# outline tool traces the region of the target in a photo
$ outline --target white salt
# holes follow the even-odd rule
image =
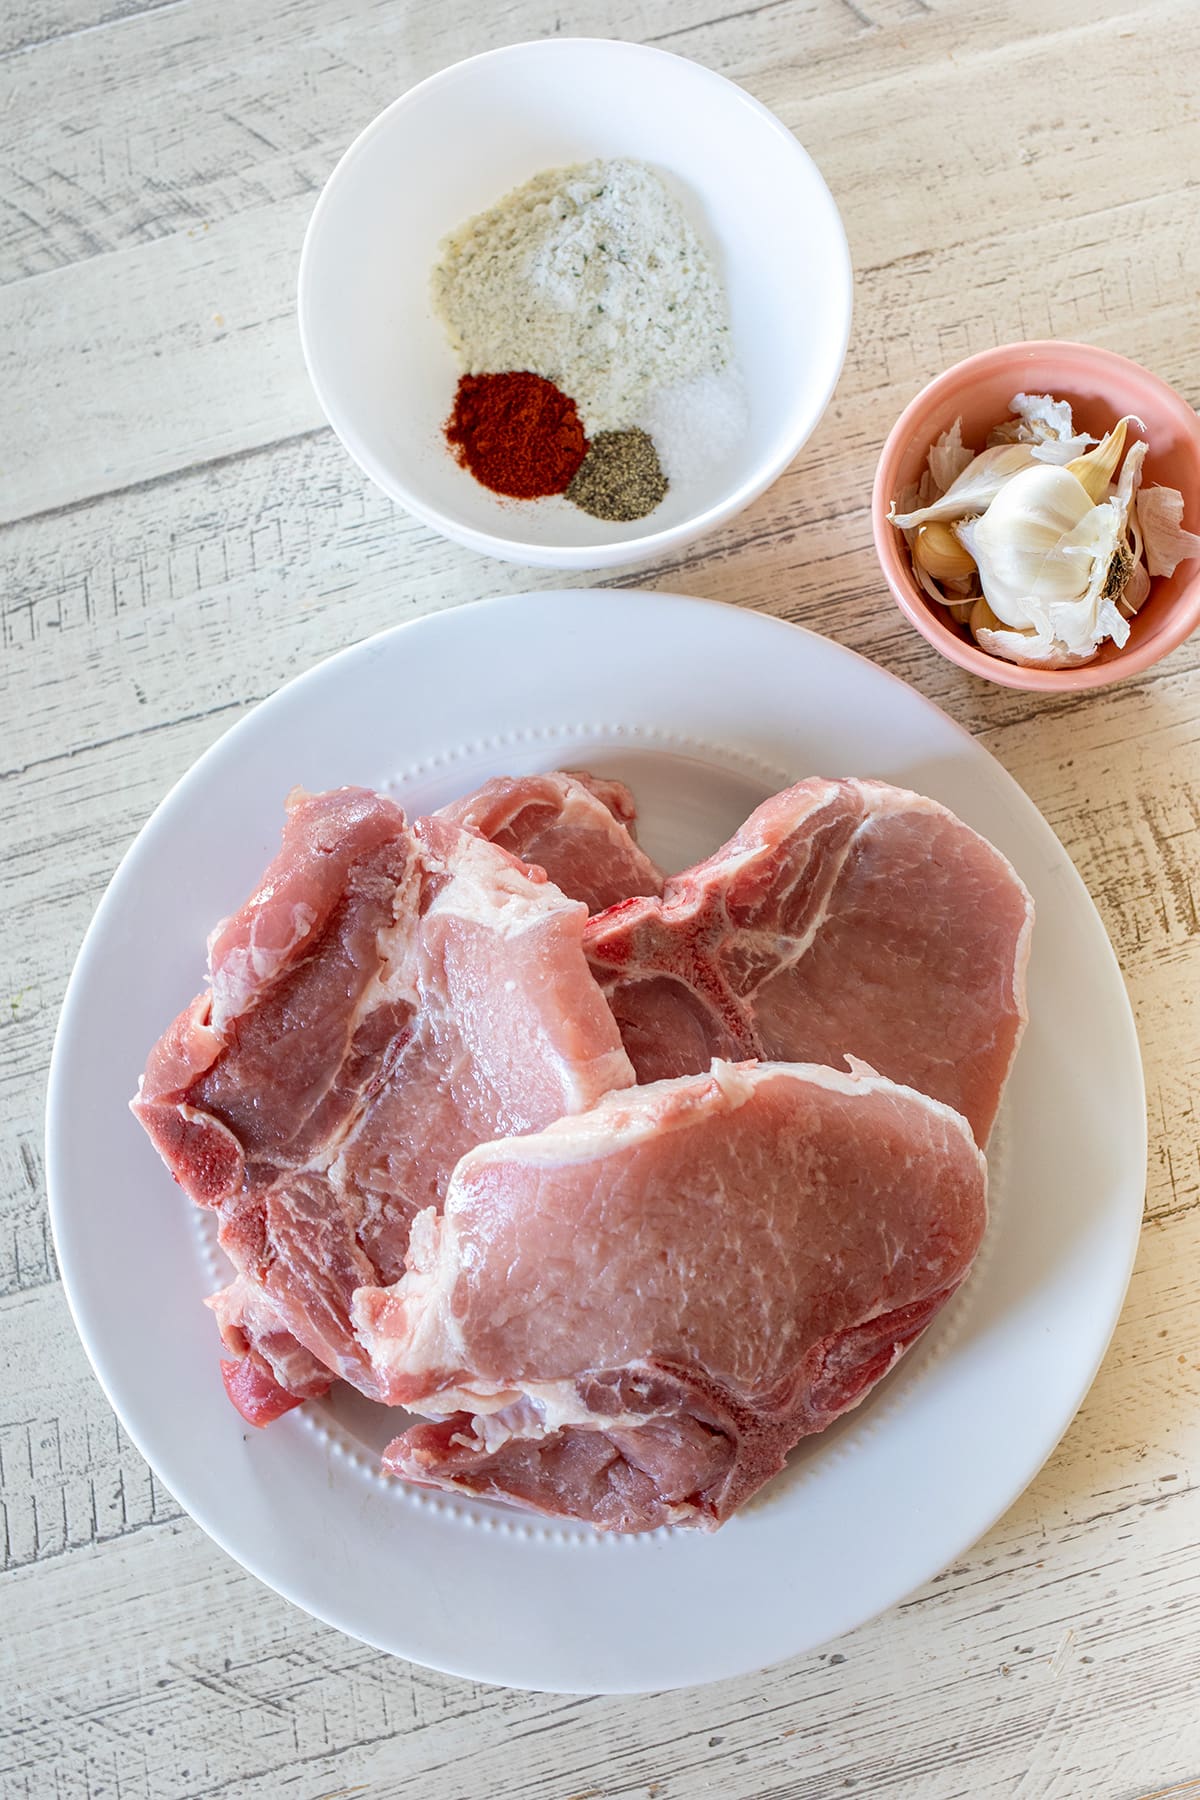
[[[653,389],[636,421],[652,438],[668,481],[673,484],[694,480],[714,470],[737,446],[748,428],[748,401],[739,370],[734,366]]]

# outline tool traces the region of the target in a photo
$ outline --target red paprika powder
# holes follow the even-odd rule
[[[574,402],[548,380],[527,371],[462,376],[459,381],[453,411],[445,427],[446,438],[460,463],[483,485],[501,495],[525,499],[562,493],[570,483],[589,448]]]

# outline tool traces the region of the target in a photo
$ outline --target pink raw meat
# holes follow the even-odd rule
[[[330,1388],[332,1377],[328,1368],[295,1338],[281,1322],[257,1280],[241,1274],[206,1302],[216,1315],[223,1342],[232,1355],[220,1364],[228,1398],[247,1421],[261,1427],[267,1425],[305,1399],[320,1397]]]
[[[358,1293],[353,1312],[389,1400],[433,1417],[390,1444],[384,1465],[400,1476],[629,1532],[670,1524],[718,1525],[781,1467],[790,1448],[858,1403],[920,1333],[967,1274],[986,1227],[986,1168],[965,1120],[947,1107],[865,1070],[716,1062],[710,1073],[611,1095],[587,1115],[558,1122],[536,1136],[478,1147],[457,1166],[441,1217],[430,1209],[414,1225],[405,1276],[391,1288]]]
[[[458,1156],[482,1140],[535,1130],[634,1079],[614,1024],[582,955],[586,909],[476,833],[435,817],[409,827],[397,806],[367,790],[346,790],[290,799],[281,851],[248,902],[210,941],[211,986],[173,1024],[151,1053],[133,1109],[177,1179],[196,1202],[218,1209],[220,1240],[238,1276],[213,1303],[234,1364],[224,1366],[229,1393],[246,1417],[261,1424],[339,1375],[376,1398],[379,1386],[349,1320],[353,1290],[398,1278],[413,1216],[440,1201]]]
[[[661,894],[664,875],[640,848],[635,839],[636,804],[626,785],[578,771],[492,779],[476,792],[441,809],[438,816],[472,828],[528,864],[538,865],[567,896],[584,901],[594,913],[630,896]]]
[[[1026,1019],[1025,976],[1033,914],[1030,897],[1005,857],[938,803],[877,781],[810,779],[760,805],[737,834],[708,860],[667,880],[662,897],[629,900],[590,921],[585,939],[591,964],[607,996],[641,1083],[701,1071],[717,1056],[841,1064],[850,1055],[966,1114],[980,1144],[986,1143]]]

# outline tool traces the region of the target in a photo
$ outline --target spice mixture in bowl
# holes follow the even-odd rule
[[[747,425],[744,389],[731,349],[728,304],[715,264],[678,204],[653,169],[616,157],[540,174],[449,238],[434,271],[434,300],[453,346],[467,366],[446,435],[465,467],[493,491],[519,498],[560,494],[599,520],[632,521],[653,512],[670,490],[662,459],[675,466],[677,449],[713,469],[735,448]],[[724,401],[724,432],[713,434],[706,416],[712,384]],[[508,403],[513,383],[533,383],[532,370],[544,379],[523,404]],[[463,400],[479,412],[477,430],[463,429]],[[660,443],[643,427],[653,416]]]
[[[462,464],[491,490],[519,499],[560,494],[599,520],[631,521],[653,512],[669,491],[662,456],[674,467],[680,448],[699,467],[717,467],[736,446],[747,425],[744,389],[732,352],[727,298],[712,259],[678,203],[652,169],[627,159],[614,158],[541,173],[447,239],[433,274],[434,302],[454,348],[466,366],[446,436]],[[724,402],[723,432],[713,433],[708,416],[712,385]],[[652,419],[660,445],[643,426]],[[473,417],[463,424],[464,401]]]
[[[840,371],[850,322],[850,267],[841,220],[817,170],[789,132],[745,92],[700,66],[657,50],[615,41],[549,40],[490,53],[449,69],[406,94],[359,137],[332,175],[309,226],[300,272],[300,331],[311,376],[327,415],[353,457],[386,492],[450,538],[510,560],[568,568],[601,567],[649,557],[685,543],[748,505],[790,462],[821,416]]]

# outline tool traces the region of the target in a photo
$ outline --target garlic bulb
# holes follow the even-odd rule
[[[1129,627],[1114,605],[1133,561],[1123,542],[1123,522],[1119,508],[1110,502],[1094,505],[1080,479],[1064,466],[1040,463],[1011,477],[980,518],[959,524],[956,534],[976,562],[983,596],[1001,624],[1059,641],[1070,655],[1091,654],[1106,635],[1124,643]]]

